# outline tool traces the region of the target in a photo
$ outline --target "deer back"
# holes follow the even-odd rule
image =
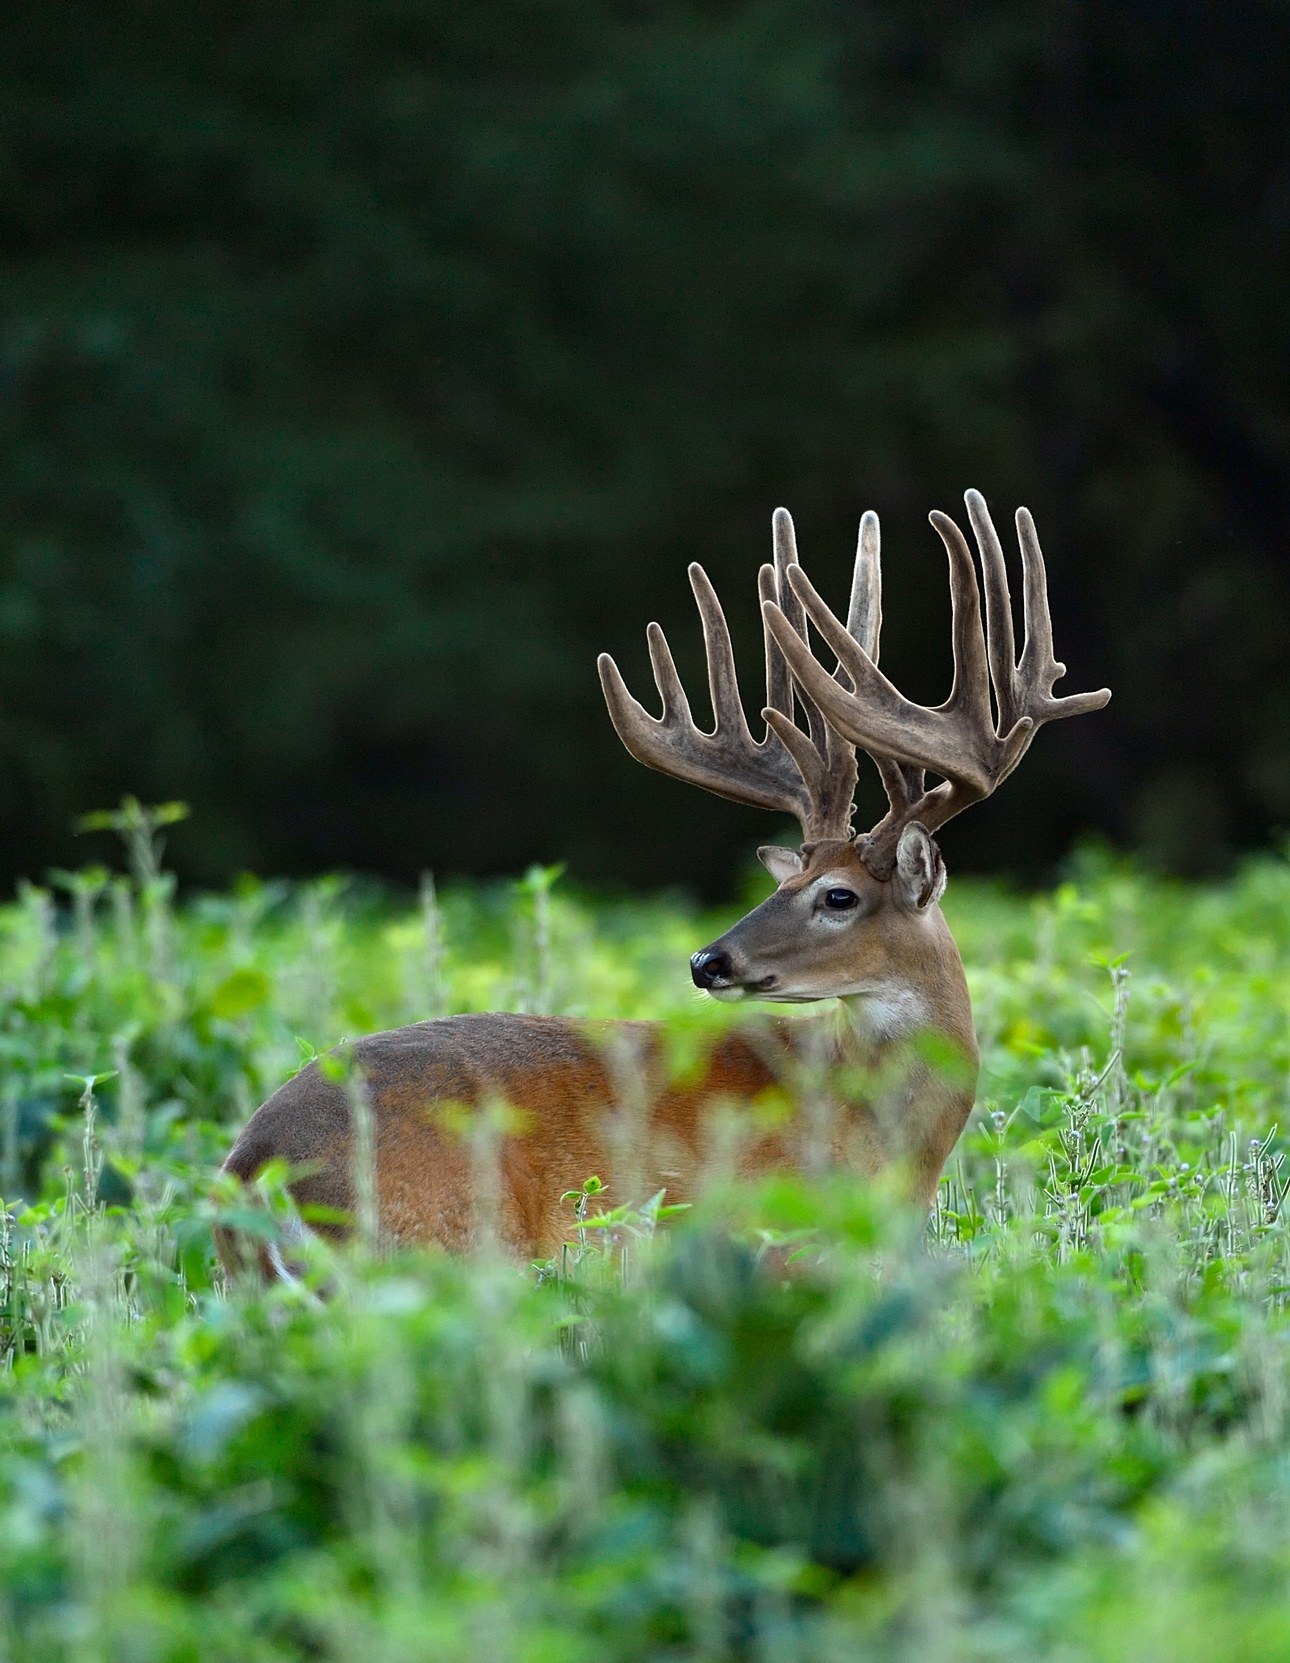
[[[671,1202],[691,1199],[708,1175],[734,1176],[841,1161],[866,1173],[888,1164],[897,1143],[921,1174],[930,1130],[891,1136],[912,1091],[885,1078],[888,1106],[842,1091],[822,1149],[819,1126],[805,1126],[795,1101],[805,1067],[822,1089],[834,1064],[865,1062],[882,1078],[882,1048],[827,1022],[761,1023],[720,1036],[697,1072],[672,1080],[662,1029],[651,1023],[597,1023],[493,1012],[424,1022],[362,1039],[349,1050],[347,1077],[338,1080],[314,1062],[280,1087],[250,1119],[223,1168],[246,1183],[271,1161],[284,1161],[293,1173],[289,1187],[302,1210],[354,1216],[356,1091],[372,1116],[376,1189],[381,1231],[391,1243],[433,1243],[460,1252],[490,1232],[517,1257],[550,1256],[567,1237],[573,1218],[561,1197],[595,1174],[606,1186],[608,1204],[638,1203],[662,1188]],[[937,1112],[944,1126],[930,1141],[952,1143],[972,1098],[960,1084]],[[344,1234],[344,1225],[323,1222],[323,1233]]]

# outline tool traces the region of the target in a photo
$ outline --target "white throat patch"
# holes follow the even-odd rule
[[[927,1027],[929,1014],[927,1004],[922,994],[913,987],[897,982],[889,982],[866,987],[858,987],[839,996],[847,1008],[856,1028],[870,1038],[884,1040],[899,1038]]]

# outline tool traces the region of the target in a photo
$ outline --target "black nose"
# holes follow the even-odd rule
[[[699,989],[708,989],[720,982],[729,979],[731,971],[730,959],[725,953],[704,949],[694,954],[691,959],[692,980]]]

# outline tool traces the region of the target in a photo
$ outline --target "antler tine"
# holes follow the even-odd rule
[[[980,594],[971,554],[957,524],[938,510],[928,516],[945,546],[949,560],[949,578],[952,607],[952,641],[954,676],[950,697],[941,709],[950,712],[965,711],[971,720],[957,725],[964,739],[970,739],[988,771],[986,737],[995,738],[990,701],[990,677],[987,648],[982,626]],[[950,778],[955,777],[934,761],[928,765]]]
[[[970,521],[980,554],[984,583],[989,666],[998,712],[998,726],[1005,732],[1012,728],[1022,713],[1016,697],[1015,646],[1010,592],[1003,550],[983,497],[974,489],[964,494]]]
[[[805,638],[806,628],[804,612],[788,585],[787,569],[798,562],[793,522],[787,510],[778,507],[773,514],[773,564],[763,565],[758,572],[760,600],[778,601],[785,597],[790,601],[789,620],[799,635]],[[765,631],[767,706],[779,711],[791,720],[793,716],[793,683],[787,662],[770,633]]]
[[[788,509],[777,507],[772,517],[773,553],[773,571],[778,592],[783,597],[787,597],[786,615],[800,636],[806,637],[806,613],[788,586],[788,572],[790,567],[799,565],[794,523]]]
[[[701,617],[708,673],[710,697],[718,734],[726,732],[739,750],[751,746],[752,740],[739,694],[733,650],[724,614],[714,589],[702,567],[696,562],[689,566],[688,575]]]
[[[865,858],[880,876],[890,869],[901,830],[914,819],[933,830],[993,790],[1013,770],[1043,722],[1104,707],[1110,690],[1056,699],[1050,690],[1065,668],[1053,658],[1045,573],[1030,514],[1020,509],[1017,520],[1025,577],[1026,642],[1017,665],[1004,557],[982,496],[973,491],[965,499],[982,558],[989,643],[982,631],[980,592],[970,551],[956,523],[939,512],[929,516],[947,550],[953,610],[954,684],[948,701],[935,709],[916,705],[898,693],[857,638],[862,630],[844,630],[798,567],[789,573],[790,582],[824,641],[839,658],[838,672],[828,675],[773,602],[763,603],[766,620],[800,687],[814,699],[833,729],[870,753],[883,776],[891,812],[865,840]],[[932,791],[923,789],[922,769],[944,776]],[[997,726],[990,707],[991,682],[998,708]]]
[[[765,630],[767,665],[767,707],[782,714],[795,729],[794,698],[806,714],[809,739],[827,773],[830,769],[830,756],[838,742],[815,703],[799,687],[795,687],[786,661],[769,630]],[[762,567],[759,576],[759,593],[764,604],[767,599],[779,605],[803,643],[807,638],[806,611],[791,587],[790,571],[799,567],[793,521],[788,511],[781,506],[773,514],[774,565]],[[783,741],[793,755],[794,742],[791,737]],[[768,724],[783,739],[780,726]]]
[[[859,645],[874,665],[878,663],[881,626],[881,588],[880,529],[878,515],[870,510],[863,514],[860,525],[846,631]]]
[[[1028,509],[1021,507],[1016,511],[1015,521],[1023,566],[1023,599],[1026,640],[1017,674],[1028,699],[1042,695],[1045,708],[1051,712],[1044,720],[1089,713],[1105,707],[1112,695],[1109,689],[1053,698],[1051,692],[1053,683],[1065,675],[1067,666],[1054,658],[1045,566],[1033,520]]]
[[[881,599],[880,523],[877,514],[869,510],[861,518],[846,631],[859,645],[874,665],[878,665],[882,617]],[[897,812],[924,795],[924,769],[905,766],[891,757],[873,756],[887,793],[892,812]],[[840,662],[833,678],[846,688],[851,687],[850,678]]]

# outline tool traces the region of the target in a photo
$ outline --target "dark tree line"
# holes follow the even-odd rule
[[[886,553],[884,667],[914,697],[936,701],[949,685],[948,610],[942,555],[924,515],[978,485],[1005,524],[1018,501],[1033,508],[1049,561],[1059,650],[1077,686],[1112,685],[1110,711],[1048,732],[1002,794],[944,834],[952,865],[1039,871],[1091,827],[1185,869],[1204,869],[1290,825],[1290,329],[1290,12],[1278,3],[937,4],[908,0],[648,4],[606,0],[256,0],[256,4],[17,4],[6,12],[0,67],[0,863],[7,875],[77,858],[69,822],[127,791],[194,804],[172,847],[190,879],[256,869],[513,870],[532,858],[568,858],[583,877],[723,886],[747,846],[776,832],[759,817],[645,772],[621,751],[601,707],[593,658],[608,647],[643,693],[646,619],[663,621],[698,702],[702,660],[684,565],[700,557],[726,600],[755,711],[761,663],[754,580],[777,502],[793,508],[807,570],[840,605],[861,510],[882,513]]]

